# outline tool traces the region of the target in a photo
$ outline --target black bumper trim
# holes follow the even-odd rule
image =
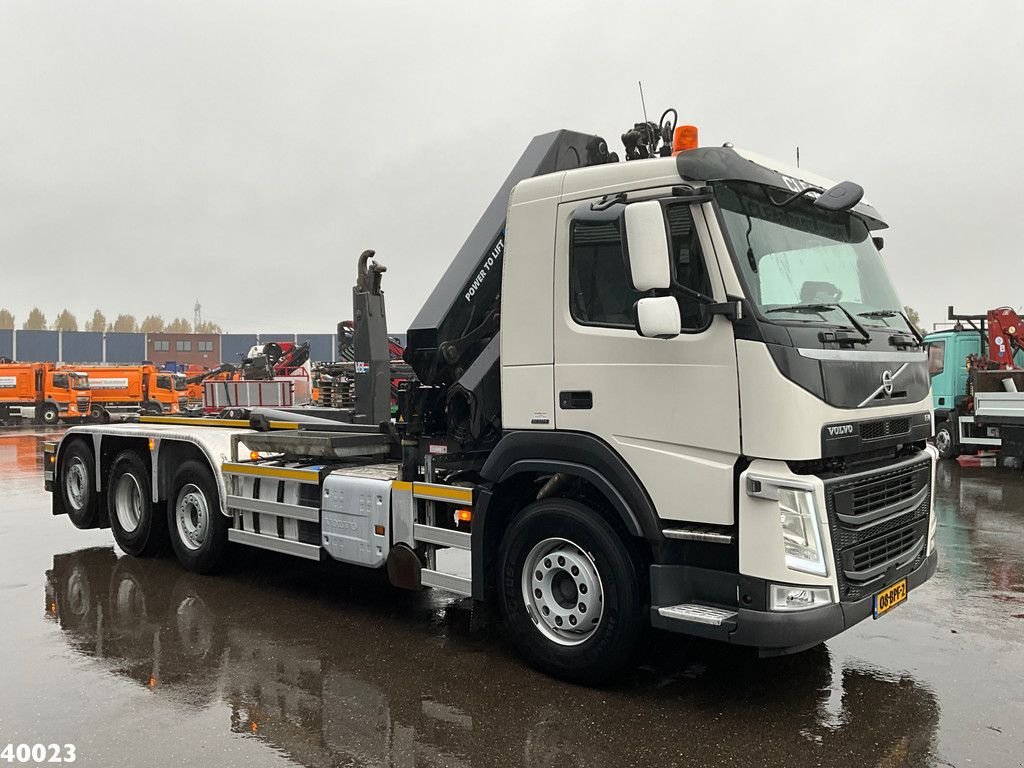
[[[651,607],[652,624],[661,629],[712,638],[738,645],[759,647],[764,655],[778,655],[800,651],[825,641],[873,615],[873,595],[855,601],[841,603],[800,612],[776,612],[739,608],[734,626],[711,627],[657,617],[657,607]],[[912,591],[932,577],[937,567],[938,559],[937,551],[933,551],[916,569],[907,575],[908,591]]]

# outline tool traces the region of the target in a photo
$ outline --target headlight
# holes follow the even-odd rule
[[[775,584],[770,584],[770,611],[796,611],[832,604],[831,588],[817,588],[799,587]]]
[[[786,561],[787,567],[793,570],[824,576],[827,572],[813,495],[810,490],[787,488],[778,488],[778,502],[783,534]]]

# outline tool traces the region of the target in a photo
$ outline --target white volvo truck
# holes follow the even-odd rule
[[[598,681],[624,668],[648,626],[758,648],[765,654],[799,652],[900,604],[936,571],[932,426],[927,358],[887,274],[872,232],[886,226],[856,184],[834,182],[733,147],[668,147],[673,128],[644,123],[625,135],[626,161],[620,163],[600,137],[561,130],[533,140],[409,330],[406,358],[418,378],[400,393],[398,418],[392,419],[381,267],[363,254],[353,295],[356,328],[355,409],[252,410],[233,420],[143,417],[138,424],[74,427],[45,451],[54,514],[67,514],[78,528],[109,526],[119,547],[135,557],[156,553],[168,539],[184,567],[205,573],[221,566],[230,545],[266,548],[290,556],[384,569],[398,587],[443,589],[497,606],[522,655],[542,670],[571,680]]]

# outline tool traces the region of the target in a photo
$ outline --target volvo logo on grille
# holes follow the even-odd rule
[[[894,377],[891,370],[886,370],[881,374],[882,389],[886,396],[891,396],[893,391],[894,384],[893,383]]]
[[[849,435],[853,434],[854,430],[853,424],[847,424],[843,425],[826,426],[829,437]]]

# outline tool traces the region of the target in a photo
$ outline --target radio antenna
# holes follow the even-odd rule
[[[638,84],[640,95],[643,114],[644,125],[644,129],[641,135],[647,138],[648,154],[653,156],[655,147],[657,140],[651,135],[650,126],[647,115],[642,85],[642,81],[638,79]]]

